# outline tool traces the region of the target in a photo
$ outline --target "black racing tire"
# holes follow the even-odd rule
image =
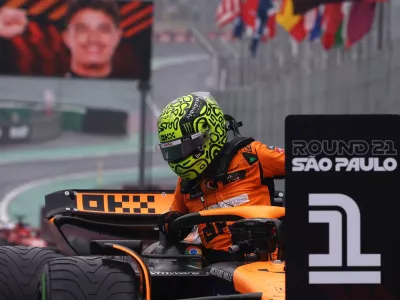
[[[0,299],[9,300],[32,300],[36,299],[38,285],[43,266],[50,260],[62,256],[54,251],[44,248],[20,246],[4,246],[0,248]]]
[[[70,257],[58,258],[50,261],[43,269],[41,281],[41,287],[42,299],[51,300],[78,300],[82,299],[89,300],[135,300],[139,299],[138,292],[139,291],[134,272],[129,264],[119,260],[107,259],[99,257],[74,256],[76,257]]]

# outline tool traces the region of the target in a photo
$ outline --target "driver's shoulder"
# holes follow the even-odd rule
[[[262,148],[263,146],[265,147],[266,145],[260,141],[256,140],[253,141],[247,145],[243,147],[237,151],[237,155],[243,153],[251,153],[256,154],[258,149]]]
[[[230,169],[236,166],[241,163],[245,163],[249,161],[249,158],[252,162],[251,157],[257,157],[257,150],[261,147],[262,143],[258,141],[254,141],[249,144],[245,146],[238,150],[236,154],[233,157],[230,163]]]

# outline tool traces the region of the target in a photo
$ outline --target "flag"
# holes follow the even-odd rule
[[[334,36],[332,47],[336,47],[334,48],[340,47],[344,45],[347,37],[347,31],[346,29],[348,25],[349,16],[350,12],[351,2],[344,2],[341,4],[342,20],[340,23]]]
[[[244,22],[243,21],[241,16],[238,16],[235,20],[233,32],[233,37],[241,39],[246,26]]]
[[[343,2],[341,7],[343,15],[343,19],[335,36],[335,47],[344,46],[347,38],[347,31],[349,19],[350,12],[350,8],[353,4],[350,2]]]
[[[376,5],[376,3],[372,2],[363,2],[361,3],[354,3],[351,8],[349,17],[349,21],[347,27],[347,32],[346,47],[348,48],[361,39],[370,31],[374,20]]]
[[[271,9],[269,15],[268,20],[266,26],[266,30],[262,39],[263,42],[265,42],[269,39],[273,39],[276,35],[276,11]]]
[[[318,9],[314,9],[312,10],[307,12],[304,16],[304,27],[308,35],[310,35],[312,30],[316,24],[317,19],[318,15]]]
[[[257,15],[259,0],[246,0],[242,7],[242,17],[243,21],[246,25],[247,33],[250,38],[255,34],[256,29],[257,21],[258,20]],[[276,34],[276,10],[274,6],[275,1],[272,1],[273,8],[268,10],[268,16],[266,24],[266,31],[265,29],[261,40],[264,42],[270,38],[274,38]]]
[[[309,40],[312,41],[321,37],[322,33],[322,13],[320,9],[318,7],[316,10],[316,15],[314,23],[310,31],[309,36]]]
[[[337,33],[343,21],[344,16],[342,10],[342,3],[335,3],[333,4],[327,4],[325,7],[323,17],[323,34],[321,40],[323,47],[327,50],[335,46],[335,42]]]
[[[344,21],[342,21],[335,35],[334,43],[334,47],[339,47],[343,45],[344,43],[344,38],[343,34],[344,28]]]
[[[277,23],[289,33],[295,40],[299,42],[303,41],[307,34],[304,25],[304,16],[294,14],[293,9],[293,0],[283,0],[281,8],[276,17]]]
[[[242,12],[241,14],[243,22],[249,27],[255,30],[256,24],[258,7],[259,3],[259,0],[246,0],[243,4],[242,8]]]
[[[221,0],[217,8],[216,15],[216,23],[218,27],[223,27],[231,23],[240,15],[241,11],[241,0]]]
[[[256,24],[253,36],[251,40],[250,47],[250,51],[253,57],[255,56],[257,51],[258,47],[260,41],[263,36],[266,29],[267,22],[269,18],[268,13],[269,10],[273,8],[272,1],[270,0],[259,0],[257,14]]]
[[[301,15],[310,10],[323,4],[332,4],[350,1],[353,2],[370,2],[368,3],[375,2],[388,2],[388,0],[293,0],[294,6],[294,13],[297,14]]]

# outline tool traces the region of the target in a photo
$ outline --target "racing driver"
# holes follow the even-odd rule
[[[285,154],[283,149],[266,145],[251,138],[241,137],[236,128],[240,126],[230,115],[225,115],[212,95],[207,92],[197,92],[177,98],[169,103],[161,113],[158,119],[158,134],[160,142],[158,146],[164,159],[178,176],[178,180],[172,205],[169,212],[164,213],[160,218],[159,223],[160,230],[168,237],[172,238],[173,233],[168,230],[175,219],[185,214],[205,210],[237,206],[256,205],[271,205],[272,198],[274,193],[274,178],[283,178],[285,174]],[[198,225],[198,233],[204,248],[203,253],[210,263],[217,261],[241,260],[242,255],[228,253],[228,249],[231,244],[231,238],[228,227],[232,222],[219,222]],[[191,229],[185,230],[173,235],[181,240],[189,234]],[[228,142],[227,135],[231,129],[234,134],[234,138]]]

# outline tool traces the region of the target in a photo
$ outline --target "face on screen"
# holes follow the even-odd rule
[[[121,36],[121,32],[113,21],[112,17],[108,15],[103,11],[87,8],[78,12],[72,17],[64,34],[64,42],[70,50],[72,58],[79,65],[94,66],[99,65],[110,64],[115,50],[119,43]]]

